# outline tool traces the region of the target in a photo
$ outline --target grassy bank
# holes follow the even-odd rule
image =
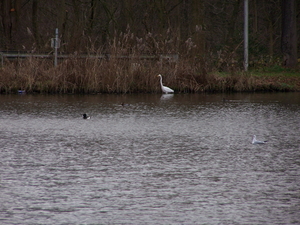
[[[6,61],[0,71],[0,93],[15,93],[19,90],[24,90],[29,93],[31,92],[44,93],[150,93],[161,92],[157,75],[162,73],[164,85],[168,86],[180,93],[187,92],[199,93],[202,92],[232,92],[255,91],[300,91],[300,72],[296,71],[286,70],[280,67],[275,68],[262,69],[245,73],[240,70],[231,71],[226,73],[214,72],[214,69],[209,67],[203,60],[197,60],[181,59],[177,62],[141,60],[121,59],[114,59],[113,56],[110,60],[90,59],[80,59],[75,57],[71,57],[60,62],[57,67],[53,67],[53,61],[46,59],[41,59],[31,58],[14,62]]]

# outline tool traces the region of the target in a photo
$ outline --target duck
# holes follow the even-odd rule
[[[121,106],[124,107],[129,106],[129,104],[127,104],[123,102],[122,101]]]
[[[86,113],[85,113],[81,116],[83,116],[83,119],[90,119],[91,117],[89,115],[88,117]]]

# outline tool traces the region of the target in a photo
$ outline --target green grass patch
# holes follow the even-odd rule
[[[295,77],[300,77],[300,70],[298,69],[294,69],[286,68],[278,65],[274,65],[276,66],[262,68],[258,70],[250,70],[249,73],[250,73],[254,76],[262,77],[265,76],[271,76],[275,77],[278,76]]]

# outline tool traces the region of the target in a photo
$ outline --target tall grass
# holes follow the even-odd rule
[[[191,46],[194,46],[190,39],[186,43],[186,47],[182,46],[182,51],[180,55],[180,59],[176,62],[168,60],[144,60],[140,58],[141,54],[150,54],[159,56],[160,52],[171,53],[173,48],[179,43],[169,35],[167,39],[158,39],[149,34],[143,39],[136,38],[129,30],[126,34],[121,34],[111,41],[109,48],[105,51],[110,53],[109,59],[89,58],[81,58],[71,54],[70,57],[59,62],[58,66],[54,68],[52,60],[46,59],[29,58],[25,60],[11,61],[5,61],[4,66],[0,70],[0,93],[13,93],[19,90],[24,90],[28,92],[51,93],[135,93],[139,92],[148,93],[160,92],[159,80],[157,74],[163,74],[163,83],[178,92],[220,92],[243,91],[272,90],[300,90],[300,86],[299,81],[292,81],[292,85],[285,79],[284,84],[280,83],[280,79],[264,78],[245,73],[234,67],[229,73],[223,74],[214,71],[218,68],[210,58],[200,57],[196,51],[191,51]],[[88,49],[89,54],[98,54],[105,53],[100,50]],[[129,57],[122,59],[116,57],[122,55],[126,55]]]
[[[295,80],[290,85],[287,77],[282,76],[283,83],[280,83],[280,77],[275,77],[269,76],[263,77],[241,72],[229,72],[224,75],[216,72],[207,71],[205,63],[197,62],[190,59],[180,59],[177,63],[173,63],[145,60],[128,59],[118,59],[113,57],[109,60],[91,59],[83,59],[75,57],[71,57],[60,62],[57,67],[53,67],[52,61],[45,59],[41,59],[31,58],[16,62],[11,62],[7,61],[4,66],[0,69],[0,93],[13,93],[19,90],[24,90],[27,92],[52,93],[139,93],[137,92],[149,93],[160,92],[159,80],[157,74],[163,74],[163,83],[172,88],[177,92],[223,92],[269,90],[296,90],[294,85],[299,83],[299,77],[290,77]]]

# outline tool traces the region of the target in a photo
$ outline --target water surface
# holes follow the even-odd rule
[[[205,224],[300,224],[300,93],[275,93],[274,94],[182,95],[91,95],[87,96],[71,95],[0,95],[0,180],[0,223],[9,224]],[[251,145],[253,133],[260,139],[269,141],[264,145]],[[83,112],[93,117],[89,120],[82,120]]]

